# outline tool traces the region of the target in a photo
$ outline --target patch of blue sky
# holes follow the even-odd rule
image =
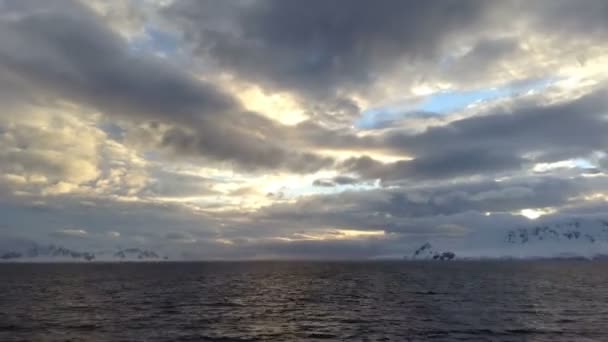
[[[576,167],[583,169],[591,169],[595,168],[595,165],[590,161],[586,159],[579,158],[574,160],[574,165],[575,163]]]
[[[113,123],[107,122],[97,125],[97,127],[107,134],[108,138],[118,141],[120,141],[123,139],[125,131],[119,126]]]
[[[481,101],[489,101],[504,97],[510,96],[511,92],[509,89],[499,88],[494,88],[490,89],[485,89],[463,92],[441,92],[428,97],[416,107],[417,110],[436,113],[447,113],[462,109],[474,103]]]
[[[146,52],[164,55],[170,55],[176,52],[179,46],[179,39],[173,34],[156,29],[152,27],[146,27],[143,35],[134,39],[130,44],[131,49],[135,51]]]
[[[343,192],[348,191],[362,191],[376,189],[380,187],[378,182],[370,183],[372,182],[364,182],[366,183],[348,184],[340,185],[340,184],[330,187],[317,186],[310,184],[299,186],[286,188],[282,190],[283,194],[287,197],[296,197],[305,195],[322,194],[334,194]]]
[[[356,123],[356,127],[366,129],[382,128],[386,122],[400,119],[414,114],[418,115],[421,113],[432,113],[443,115],[456,111],[464,109],[475,103],[491,101],[515,96],[529,92],[541,90],[547,87],[555,81],[554,79],[542,79],[540,80],[526,81],[499,87],[472,90],[468,91],[444,91],[432,94],[428,96],[419,103],[413,106],[408,110],[404,110],[402,106],[398,107],[386,106],[388,107],[375,108],[365,111]]]
[[[389,122],[398,117],[401,116],[400,112],[396,112],[389,107],[384,108],[379,108],[367,110],[363,112],[360,118],[356,121],[355,126],[360,129],[373,129],[382,128],[386,122]]]
[[[554,79],[543,79],[524,82],[520,82],[504,86],[485,89],[480,89],[469,91],[449,91],[441,92],[431,95],[416,107],[418,111],[439,113],[441,114],[463,109],[472,104],[479,102],[490,101],[508,97],[512,97],[535,90],[542,90],[554,82]]]

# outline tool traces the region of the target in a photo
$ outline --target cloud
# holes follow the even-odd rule
[[[177,20],[197,38],[200,49],[209,53],[226,66],[248,77],[276,84],[280,87],[302,89],[310,93],[326,94],[346,83],[366,83],[373,80],[373,73],[405,55],[414,59],[434,57],[443,42],[456,33],[474,25],[484,11],[484,2],[477,1],[406,3],[398,1],[381,1],[373,4],[365,1],[348,1],[315,2],[305,5],[297,1],[260,1],[247,4],[235,3],[230,9],[220,6],[231,29],[223,31],[224,27],[200,19],[208,16],[215,10],[210,4],[194,1],[177,1],[167,11],[169,17]]]
[[[414,244],[431,239],[463,240],[528,222],[521,212],[545,212],[550,219],[606,215],[608,122],[605,3],[601,1],[445,1],[322,1],[270,0],[206,2],[188,0],[131,2],[0,0],[0,203],[0,239],[65,244],[77,250],[140,246],[190,258],[344,258],[398,256]]]
[[[62,229],[51,233],[51,236],[61,238],[85,238],[88,234],[89,233],[85,230],[81,229]]]
[[[589,155],[602,150],[607,142],[608,122],[605,118],[608,103],[604,99],[607,91],[603,86],[590,93],[578,98],[549,103],[543,102],[542,98],[518,98],[507,104],[489,108],[475,115],[436,126],[432,126],[421,132],[405,133],[395,129],[377,136],[375,140],[359,143],[369,149],[383,148],[410,156],[414,159],[384,163],[367,156],[350,158],[341,163],[343,171],[356,173],[369,179],[398,180],[442,179],[480,175],[497,176],[503,173],[513,173],[534,163],[556,162]]]
[[[525,164],[525,159],[509,154],[502,154],[487,150],[480,149],[462,150],[452,150],[448,149],[435,154],[425,155],[409,161],[400,161],[389,163],[381,163],[368,157],[352,158],[345,161],[342,166],[347,172],[353,172],[359,174],[368,179],[379,179],[383,181],[408,180],[441,179],[463,177],[470,177],[482,174],[493,174],[520,169]]]
[[[161,131],[158,146],[152,145],[148,149],[168,149],[172,154],[195,155],[220,161],[230,161],[243,168],[283,168],[297,171],[304,165],[311,169],[324,167],[328,162],[310,152],[290,151],[270,139],[281,134],[281,125],[266,119],[257,113],[247,112],[235,98],[212,84],[196,78],[166,61],[156,57],[143,55],[130,51],[128,42],[109,28],[97,15],[75,2],[65,2],[66,12],[51,4],[38,7],[32,3],[20,4],[10,2],[4,5],[8,12],[15,11],[15,19],[7,17],[0,21],[0,70],[7,69],[24,80],[30,91],[40,96],[57,97],[92,107],[111,117],[126,119],[132,122],[150,122],[154,127],[164,123],[165,130]]]
[[[268,140],[266,136],[257,135],[255,131],[243,131],[245,126],[237,129],[240,131],[235,132],[236,127],[222,127],[218,124],[216,131],[201,135],[197,132],[189,133],[184,130],[172,128],[163,134],[161,146],[167,148],[173,153],[188,156],[200,156],[211,157],[216,159],[235,162],[237,168],[253,170],[264,169],[274,169],[305,173],[315,171],[332,166],[334,162],[332,158],[320,156],[314,153],[288,150],[277,144]],[[254,124],[246,127],[256,127]]]
[[[197,241],[189,234],[177,232],[170,232],[165,235],[165,238],[174,242],[179,243],[196,243]]]
[[[359,182],[361,181],[356,178],[347,176],[337,176],[330,179],[317,179],[313,181],[313,185],[315,186],[326,187],[333,187],[339,185],[351,185]]]
[[[217,194],[217,192],[213,188],[214,183],[213,180],[199,176],[175,172],[160,171],[156,171],[154,175],[154,181],[150,182],[144,192],[147,196],[154,197],[173,197],[202,196]]]
[[[605,20],[605,15],[608,11],[608,6],[603,0],[591,0],[578,4],[574,4],[566,0],[551,1],[546,0],[535,3],[527,3],[527,9],[532,10],[538,13],[543,13],[535,18],[534,24],[543,29],[549,34],[558,36],[563,40],[570,38],[585,36],[590,38],[595,37],[604,38],[608,32],[608,25]]]
[[[272,205],[261,209],[255,216],[258,223],[268,229],[312,230],[321,227],[336,227],[344,229],[381,230],[403,234],[412,234],[424,236],[452,234],[442,230],[443,225],[454,223],[475,231],[483,231],[487,225],[501,217],[493,215],[488,219],[486,213],[502,213],[506,225],[519,220],[511,217],[513,212],[517,216],[520,210],[528,208],[568,207],[578,202],[575,198],[591,193],[602,193],[608,185],[603,178],[524,177],[500,181],[472,181],[441,184],[433,183],[360,191],[350,191],[333,194],[319,195],[302,198],[293,203],[284,203]]]
[[[164,10],[165,17],[186,32],[187,39],[193,41],[201,58],[212,58],[221,70],[228,70],[239,78],[259,84],[272,91],[288,91],[317,100],[317,107],[338,114],[334,115],[321,114],[324,120],[346,122],[358,114],[357,105],[348,94],[352,92],[362,92],[405,61],[413,66],[424,67],[431,60],[438,61],[450,41],[465,33],[472,33],[483,18],[489,3],[482,1],[436,1],[415,3],[387,0],[371,3],[364,1],[316,1],[304,4],[298,1],[271,1],[235,2],[219,6],[204,2],[187,0],[175,2]],[[215,14],[220,15],[222,19],[218,21]],[[307,106],[313,111],[314,106]]]
[[[60,96],[97,107],[112,115],[129,115],[165,119],[170,113],[175,121],[190,122],[199,115],[213,115],[239,108],[233,99],[210,85],[200,81],[158,59],[135,55],[129,52],[127,42],[108,28],[96,15],[77,3],[71,3],[60,9],[51,4],[47,5],[42,4],[42,8],[22,6],[17,10],[19,20],[2,19],[0,63],[30,82],[42,86],[44,91],[53,92]],[[13,2],[8,2],[9,11]]]
[[[109,237],[114,238],[119,238],[121,236],[120,232],[114,231],[108,231],[107,234]]]
[[[490,3],[485,1],[430,1],[414,4],[388,0],[371,3],[364,1],[317,1],[305,5],[295,1],[240,1],[221,5],[189,0],[181,0],[172,3],[161,12],[178,31],[184,32],[185,41],[194,45],[200,61],[207,69],[227,71],[235,78],[260,85],[270,92],[291,92],[303,99],[302,104],[320,121],[348,125],[360,110],[330,110],[346,103],[352,108],[359,108],[369,102],[398,101],[415,95],[414,88],[443,89],[505,86],[514,82],[536,80],[553,75],[568,72],[566,66],[578,66],[581,60],[595,60],[605,54],[605,4],[600,0],[571,5],[568,1],[536,1],[532,3],[516,0]]]

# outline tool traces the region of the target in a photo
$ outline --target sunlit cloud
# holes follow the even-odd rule
[[[525,208],[527,209],[522,209],[520,212],[521,215],[531,220],[535,220],[541,217],[542,216],[550,214],[555,212],[555,209],[551,208],[534,208],[536,209],[529,208]]]
[[[384,230],[366,230],[340,229],[331,229],[322,231],[306,233],[295,233],[290,237],[279,237],[279,239],[286,241],[298,241],[305,240],[320,241],[343,240],[352,240],[374,238],[380,238],[386,235]]]

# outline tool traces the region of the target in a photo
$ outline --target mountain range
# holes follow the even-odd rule
[[[593,259],[608,258],[608,219],[588,218],[584,219],[567,219],[547,221],[531,221],[531,225],[507,228],[490,228],[480,231],[476,231],[462,237],[439,238],[424,242],[407,252],[403,259],[414,260],[434,260],[441,261],[487,259],[528,259],[575,258]],[[68,261],[72,262],[115,261],[161,261],[169,259],[157,251],[141,248],[119,248],[99,250],[87,250],[73,249],[51,244],[45,245],[31,242],[23,243],[14,243],[3,241],[0,245],[0,262],[35,262]]]
[[[600,219],[573,219],[535,224],[526,227],[519,227],[508,229],[490,230],[457,240],[453,239],[446,239],[426,242],[404,257],[407,259],[420,260],[484,259],[527,259],[550,258],[581,258],[590,259],[605,258],[608,254],[608,220]]]
[[[0,261],[82,261],[86,262],[97,261],[153,261],[168,260],[166,256],[161,257],[157,252],[149,250],[137,248],[131,248],[90,252],[92,251],[78,251],[60,246],[31,244],[29,247],[20,249],[0,251]]]

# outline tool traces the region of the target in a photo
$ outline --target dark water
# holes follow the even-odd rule
[[[352,263],[262,262],[238,263],[95,264],[0,264],[0,341],[271,341],[316,340],[409,341],[608,341],[608,262],[559,261],[555,262],[474,262],[430,263],[384,262]]]

